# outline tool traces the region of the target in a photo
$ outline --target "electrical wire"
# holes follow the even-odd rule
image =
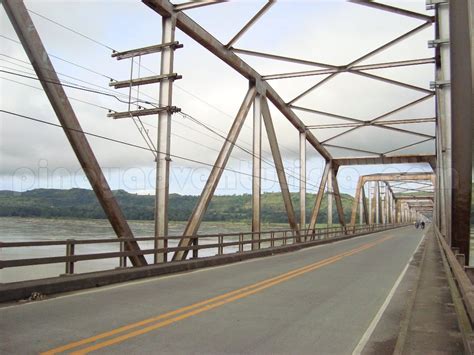
[[[0,73],[3,72],[9,74],[18,76],[29,79],[60,85],[71,88],[104,95],[114,98],[120,102],[127,104],[129,102],[120,99],[115,95],[98,91],[80,86],[73,85],[70,83],[62,83],[31,76],[7,71],[0,69]],[[186,118],[191,120],[202,127],[207,129],[226,141],[237,147],[246,153],[253,157],[257,156],[254,153],[231,141],[227,138],[198,120],[192,116],[188,114],[183,112],[179,112],[182,116]],[[283,170],[288,176],[300,181],[301,182],[305,182],[297,176]],[[280,170],[274,164],[261,157],[260,158],[262,161],[278,170]],[[306,180],[306,184],[318,190],[319,186],[309,183]],[[137,101],[155,106],[155,104],[148,101],[137,100]],[[148,142],[145,143],[149,144]]]
[[[132,143],[98,134],[72,128],[59,124],[47,121],[37,118],[17,113],[11,111],[5,110],[0,109],[0,113],[4,113],[10,115],[26,119],[32,121],[56,127],[75,132],[82,133],[89,136],[101,139],[135,148],[148,151],[152,150],[152,149]],[[207,163],[196,159],[189,158],[175,154],[168,154],[172,157],[178,159],[203,165],[208,166],[212,168],[217,168],[224,171],[228,171],[234,173],[251,177],[257,177],[252,174],[239,171],[229,168],[218,166],[214,164]],[[279,181],[271,179],[261,176],[260,179],[276,183],[279,183]],[[159,154],[165,154],[167,153],[156,150],[154,153]],[[298,188],[299,186],[288,184],[286,185]]]

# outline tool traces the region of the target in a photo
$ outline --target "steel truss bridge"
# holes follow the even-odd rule
[[[298,249],[303,261],[313,246],[328,244],[325,248],[334,248],[338,245],[350,246],[335,256],[321,259],[319,264],[310,264],[283,274],[224,295],[221,302],[227,303],[313,270],[356,255],[398,236],[412,247],[401,259],[412,253],[416,245],[407,239],[407,227],[417,220],[432,221],[421,257],[423,262],[419,277],[429,278],[430,255],[437,258],[436,247],[446,268],[435,272],[446,274],[458,317],[465,349],[472,349],[472,328],[474,312],[474,287],[470,279],[470,230],[474,107],[473,88],[474,69],[473,38],[474,5],[468,0],[427,0],[427,6],[434,14],[428,15],[373,1],[353,0],[354,5],[372,8],[374,12],[387,12],[417,20],[417,26],[342,66],[237,47],[238,42],[252,26],[269,14],[276,1],[270,0],[225,44],[187,15],[188,10],[206,6],[226,6],[225,1],[197,1],[174,4],[166,0],[142,0],[162,21],[162,40],[160,44],[112,53],[117,60],[134,59],[156,53],[161,55],[160,74],[110,82],[110,86],[118,89],[159,83],[159,104],[134,106],[130,95],[128,111],[108,113],[111,119],[132,119],[145,116],[158,117],[158,138],[156,150],[156,187],[155,236],[136,239],[112,192],[47,53],[27,9],[21,0],[3,0],[3,6],[68,139],[118,239],[82,241],[66,240],[50,242],[42,241],[2,243],[1,248],[15,248],[63,245],[66,251],[64,256],[0,261],[2,268],[62,263],[69,278],[3,285],[2,301],[18,299],[36,290],[49,294],[208,266],[213,266]],[[182,235],[176,238],[168,234],[169,184],[172,152],[171,135],[172,116],[181,110],[173,104],[173,83],[183,77],[174,71],[174,55],[186,55],[182,44],[174,38],[178,29],[209,51],[248,81],[248,89]],[[252,227],[250,232],[203,235],[197,233],[222,176],[247,116],[252,111],[253,121],[252,178]],[[340,74],[349,74],[402,88],[418,94],[417,98],[369,119],[344,116],[334,112],[322,111],[301,102]],[[313,149],[326,161],[309,221],[304,212],[297,215],[292,199],[271,110],[277,110],[290,122],[299,138],[299,211],[306,211],[307,179],[307,149]],[[262,131],[267,135],[290,228],[280,231],[263,231],[261,222],[262,148]],[[432,171],[423,173],[381,173],[360,176],[355,191],[350,220],[345,219],[338,179],[340,167],[362,165],[417,164],[426,163]],[[368,64],[364,62],[431,27],[436,37],[428,44],[435,49],[433,57]],[[375,74],[380,69],[434,65],[434,77],[429,89]],[[340,138],[367,133],[370,127],[389,140],[409,136],[416,141],[384,151],[351,146],[348,138],[342,146]],[[65,335],[63,343],[69,343],[45,353],[57,353],[83,347],[75,353],[85,353],[123,342],[120,336],[102,344],[102,339],[116,334],[97,328],[98,337],[86,335],[82,344]],[[244,58],[254,58],[310,66],[310,70],[270,74],[259,73]],[[75,264],[83,261],[118,258],[121,268],[98,275],[75,275]],[[307,89],[286,101],[272,86],[273,81],[306,77]],[[435,108],[435,117],[393,119],[394,115],[431,100]],[[78,254],[74,251],[79,244],[112,243],[120,244],[120,251],[97,254]],[[405,319],[394,350],[410,346],[411,326],[418,321],[415,314]],[[316,226],[324,195],[328,196],[328,227],[323,229]],[[429,142],[435,149],[427,154],[406,153],[412,148]],[[142,324],[155,324],[155,329],[142,328],[142,334],[164,326],[159,317]],[[339,129],[338,133],[323,139],[318,139],[318,131]],[[309,114],[325,118],[324,123],[313,124],[304,119]],[[218,296],[202,304],[209,308],[222,307]],[[216,257],[203,258],[198,254],[205,249],[216,251]],[[185,318],[192,309],[202,312],[197,305],[176,312]],[[335,202],[339,225],[332,225],[332,211]],[[434,135],[415,128],[421,124],[430,126]],[[357,241],[361,235],[367,235],[371,242],[363,245]],[[154,247],[146,249],[140,247],[141,242],[152,242]],[[415,294],[411,307],[415,309],[420,301]],[[257,261],[271,265],[272,257]],[[179,321],[166,314],[169,324]],[[401,254],[404,247],[392,245]],[[204,348],[210,351],[219,351],[218,347]],[[244,347],[230,348],[246,352]],[[368,257],[376,261],[376,253]],[[180,351],[193,351],[185,347]],[[133,267],[127,267],[128,259]]]

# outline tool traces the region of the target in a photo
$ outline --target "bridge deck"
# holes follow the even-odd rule
[[[140,281],[62,296],[48,300],[0,309],[2,335],[0,353],[35,353],[49,350],[86,352],[96,350],[105,353],[330,353],[344,354],[351,353],[364,337],[371,334],[366,332],[422,239],[422,232],[408,227],[280,255],[224,266]]]

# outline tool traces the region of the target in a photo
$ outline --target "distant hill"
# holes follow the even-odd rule
[[[92,190],[80,189],[61,190],[57,189],[37,189],[24,192],[0,191],[0,216],[38,217],[49,218],[78,218],[101,219],[105,216]],[[251,195],[238,195],[214,196],[204,219],[208,221],[250,221],[252,216]],[[117,198],[124,213],[128,219],[141,220],[152,220],[154,216],[154,196],[132,194],[122,190],[118,190],[113,192]],[[281,193],[264,193],[262,197],[262,222],[269,222],[278,223],[287,221],[286,214]],[[170,194],[169,199],[169,218],[173,221],[187,221],[197,201],[197,196]],[[353,196],[343,194],[342,198],[346,221],[350,219],[350,212]],[[318,219],[318,223],[326,222],[327,212],[327,195],[323,200],[322,205]],[[312,194],[307,194],[307,215],[308,221],[316,196]],[[292,196],[295,212],[299,214],[299,195],[295,192]],[[334,222],[337,223],[337,214],[334,202],[333,207],[333,214]]]

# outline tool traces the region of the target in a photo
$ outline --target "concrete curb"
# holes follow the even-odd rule
[[[4,284],[0,284],[0,302],[16,301],[26,299],[36,292],[45,295],[49,295],[103,286],[145,278],[181,272],[233,263],[241,261],[299,250],[311,247],[359,237],[364,235],[373,234],[379,232],[372,232],[332,238],[330,239],[307,242],[300,244],[289,245],[242,253],[230,254],[194,260],[189,260],[164,264],[141,267],[114,270],[74,275],[68,275],[50,278]],[[395,227],[383,231],[394,229],[401,227]]]

